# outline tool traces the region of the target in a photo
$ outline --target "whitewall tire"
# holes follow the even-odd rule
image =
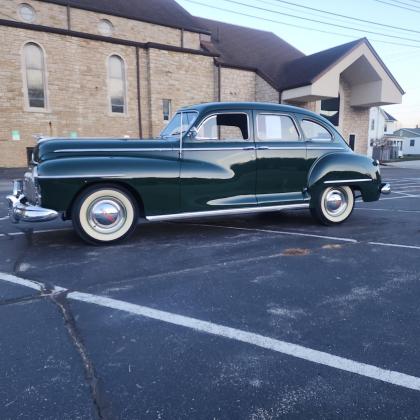
[[[352,189],[347,186],[334,186],[325,188],[313,201],[311,207],[311,212],[313,216],[323,224],[328,225],[338,224],[344,222],[351,214],[354,208],[354,194]]]
[[[82,192],[76,200],[72,212],[72,217],[74,228],[81,238],[90,243],[99,244],[108,244],[116,242],[126,238],[133,232],[137,223],[138,215],[138,211],[136,203],[131,194],[126,190],[117,186],[107,185],[97,185],[89,188]]]

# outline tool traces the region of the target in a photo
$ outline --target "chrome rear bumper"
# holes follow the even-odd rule
[[[391,185],[388,183],[384,183],[383,185],[382,183],[381,189],[381,193],[384,194],[390,194],[391,192]]]
[[[22,191],[22,180],[16,180],[13,184],[13,194],[6,197],[9,204],[9,217],[12,223],[17,223],[21,221],[28,222],[41,222],[54,220],[58,217],[59,213],[54,210],[43,208],[39,206],[30,204]]]

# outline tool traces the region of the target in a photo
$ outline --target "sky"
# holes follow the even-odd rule
[[[367,37],[388,68],[405,91],[402,104],[385,106],[384,109],[398,119],[400,127],[412,127],[420,124],[420,0],[319,0],[315,2],[310,0],[178,0],[176,1],[193,15],[263,30],[271,31],[306,54],[310,54],[360,38]],[[334,16],[308,9],[309,7],[338,14],[348,17],[368,20],[379,24],[364,23],[342,17]],[[321,24],[303,20],[295,17],[281,15],[276,12],[294,15],[299,17],[323,21],[328,24]],[[410,30],[393,29],[382,25],[389,25]],[[353,29],[335,27],[330,24],[345,26]],[[279,22],[269,22],[258,18],[273,20]],[[319,31],[335,32],[335,34],[318,32]],[[259,10],[254,7],[271,10]],[[298,25],[298,28],[288,25]],[[222,11],[215,8],[227,9]],[[368,33],[375,32],[380,34]]]

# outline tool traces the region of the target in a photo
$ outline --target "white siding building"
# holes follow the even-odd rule
[[[401,128],[394,133],[394,137],[398,135],[398,138],[402,140],[402,150],[404,155],[420,155],[420,128]]]
[[[369,120],[369,132],[368,137],[369,141],[368,148],[368,155],[372,157],[372,151],[374,146],[379,144],[383,142],[385,136],[392,136],[397,128],[397,120],[392,116],[380,107],[374,107],[370,109]]]

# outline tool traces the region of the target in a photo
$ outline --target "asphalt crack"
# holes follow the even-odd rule
[[[100,386],[99,380],[96,374],[94,366],[89,356],[86,348],[84,344],[80,333],[78,329],[69,304],[67,298],[68,291],[54,293],[50,295],[51,299],[57,306],[61,312],[70,338],[82,360],[85,372],[86,379],[90,388],[93,403],[97,416],[101,420],[111,419],[109,404],[105,403]]]
[[[6,299],[4,300],[0,300],[0,306],[13,305],[23,303],[30,302],[44,298],[48,296],[49,295],[43,294],[39,294],[35,295],[31,295],[17,298]]]

